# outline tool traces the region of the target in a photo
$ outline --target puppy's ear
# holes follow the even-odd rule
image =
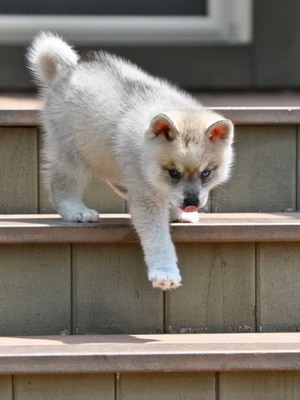
[[[148,131],[148,134],[150,138],[154,138],[163,135],[166,140],[169,141],[173,141],[177,135],[178,133],[178,128],[175,122],[170,119],[167,115],[163,114],[159,114],[153,118],[150,123]]]
[[[232,143],[233,138],[233,134],[234,128],[232,122],[229,120],[221,120],[211,125],[207,130],[206,134],[208,138],[211,142],[215,142],[222,141],[220,142]]]

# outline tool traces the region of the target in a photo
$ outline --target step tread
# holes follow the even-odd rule
[[[101,214],[101,221],[97,223],[72,223],[63,221],[58,215],[47,215],[43,214],[35,215],[0,215],[0,244],[26,243],[130,243],[139,241],[132,226],[130,214]],[[174,242],[244,242],[267,241],[273,242],[284,241],[300,241],[300,212],[289,212],[285,213],[224,213],[200,214],[200,224],[172,223],[171,229]]]
[[[207,107],[217,110],[228,118],[232,119],[235,124],[247,125],[252,124],[300,124],[300,92],[226,92],[201,92],[193,94]],[[38,109],[42,105],[38,96],[32,93],[8,93],[0,93],[0,126],[35,126],[39,125]]]
[[[174,334],[152,335],[108,335],[17,337],[0,337],[0,374],[63,373],[122,372],[204,371],[255,370],[300,370],[300,333],[250,333],[236,334]]]
[[[276,106],[294,107],[300,106],[300,91],[235,91],[221,90],[223,91],[198,91],[193,93],[204,105],[213,107],[214,106],[269,106],[267,107]],[[14,108],[38,107],[41,102],[36,93],[30,92],[17,92],[4,92],[0,93],[0,108],[10,107],[11,108],[16,107]]]
[[[245,106],[237,107],[227,107],[221,106],[219,107],[206,107],[209,109],[215,110],[227,118],[232,120],[234,124],[239,125],[300,125],[300,107],[296,106],[286,107],[287,106],[277,107],[249,107]],[[31,107],[29,108],[0,108],[0,126],[40,126],[39,108],[35,107]]]

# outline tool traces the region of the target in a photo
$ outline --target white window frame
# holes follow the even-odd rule
[[[165,45],[192,44],[190,45],[205,44],[246,44],[252,41],[252,0],[208,0],[208,16],[77,16],[55,15],[8,15],[0,14],[0,44],[24,44],[31,40],[36,33],[47,30],[62,35],[68,40],[81,44],[134,45],[160,44]]]

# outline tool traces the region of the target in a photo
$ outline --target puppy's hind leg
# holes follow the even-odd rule
[[[88,182],[88,176],[84,170],[77,167],[67,166],[62,162],[57,164],[47,166],[46,176],[49,184],[53,203],[57,211],[62,217],[64,220],[74,222],[95,222],[99,221],[99,215],[97,211],[90,209],[84,205],[81,199],[82,194],[85,187]]]

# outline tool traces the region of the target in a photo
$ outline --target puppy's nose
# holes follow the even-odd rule
[[[187,195],[184,199],[184,207],[191,206],[199,207],[199,199],[197,195],[191,194],[189,195]]]

